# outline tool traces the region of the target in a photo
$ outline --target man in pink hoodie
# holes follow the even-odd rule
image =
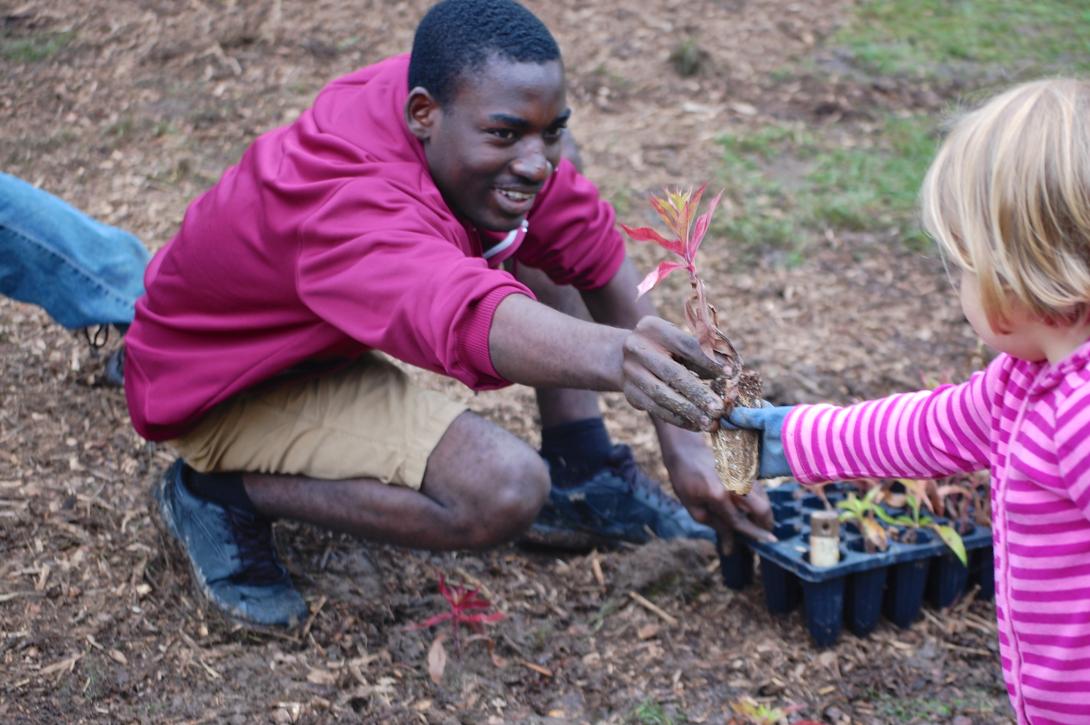
[[[127,340],[126,394],[134,427],[149,440],[170,441],[182,454],[154,490],[162,525],[184,552],[201,591],[229,618],[255,626],[290,626],[308,611],[272,548],[270,521],[284,516],[377,541],[430,549],[480,548],[511,540],[528,530],[538,541],[642,542],[652,536],[709,538],[738,529],[768,537],[743,511],[768,528],[772,516],[763,496],[733,501],[720,485],[703,435],[722,414],[722,404],[702,380],[718,372],[693,339],[635,299],[637,275],[625,255],[612,210],[564,154],[567,117],[563,63],[553,37],[537,18],[512,0],[445,0],[431,9],[418,27],[411,56],[394,57],[331,82],[296,122],[260,136],[218,183],[190,205],[178,235],[152,260]],[[454,378],[479,391],[517,383],[536,387],[543,429],[540,453],[502,429],[436,393],[416,387],[388,357]],[[636,468],[629,448],[612,444],[600,417],[596,391],[623,391],[631,404],[652,414],[670,478],[684,508]]]

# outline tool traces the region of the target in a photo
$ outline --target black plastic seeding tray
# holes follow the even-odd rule
[[[965,567],[932,530],[917,530],[917,543],[892,542],[886,552],[866,553],[861,537],[850,524],[840,526],[840,563],[831,567],[817,568],[809,563],[809,514],[826,506],[821,498],[793,482],[768,490],[776,522],[774,532],[780,541],[770,544],[737,537],[732,553],[719,556],[725,585],[739,591],[753,582],[755,557],[759,557],[767,607],[772,614],[787,614],[802,604],[805,621],[815,643],[820,647],[835,644],[845,623],[855,635],[864,636],[873,630],[882,615],[904,629],[918,619],[925,599],[934,609],[949,606],[974,586],[979,586],[978,597],[990,599],[994,594],[991,528],[978,527],[962,535],[970,563]],[[825,487],[826,498],[832,506],[845,497],[848,484],[830,484]],[[904,528],[892,527],[903,536]]]

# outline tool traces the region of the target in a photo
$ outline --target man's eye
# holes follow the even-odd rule
[[[501,140],[507,141],[514,140],[516,136],[515,132],[509,129],[490,129],[488,133]]]
[[[552,141],[558,140],[562,137],[566,127],[564,126],[560,126],[545,130],[544,136],[547,140]]]

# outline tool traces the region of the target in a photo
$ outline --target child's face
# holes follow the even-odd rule
[[[559,61],[540,63],[519,63],[494,57],[471,77],[463,80],[454,98],[446,107],[434,109],[434,123],[430,129],[425,149],[431,175],[451,209],[481,228],[504,231],[516,228],[528,214],[539,192],[560,160],[564,129],[570,112],[566,105],[563,67]]]
[[[1027,361],[1039,361],[1045,359],[1046,354],[1038,338],[1040,325],[1035,323],[1035,319],[1016,302],[1012,306],[1010,313],[997,329],[992,327],[983,309],[978,276],[962,269],[960,283],[960,300],[965,317],[979,338],[987,345],[996,350]]]

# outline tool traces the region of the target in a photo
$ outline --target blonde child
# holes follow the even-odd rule
[[[945,140],[923,183],[923,225],[960,270],[960,303],[975,333],[1001,355],[964,383],[842,407],[811,405],[735,410],[728,419],[734,426],[762,431],[761,477],[791,474],[806,483],[867,476],[926,478],[986,468],[990,469],[998,630],[1004,680],[1020,723],[1090,723],[1090,341],[1090,83],[1076,80],[1045,80],[1017,86],[963,117]]]

